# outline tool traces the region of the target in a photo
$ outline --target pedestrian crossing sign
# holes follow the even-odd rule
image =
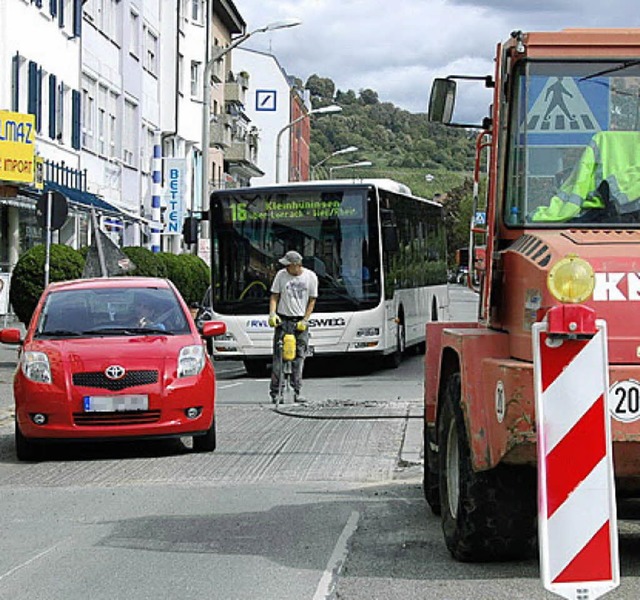
[[[526,128],[529,145],[584,145],[596,132],[608,129],[609,103],[609,79],[593,78],[585,80],[579,78],[556,76],[530,78],[529,101],[526,119]]]

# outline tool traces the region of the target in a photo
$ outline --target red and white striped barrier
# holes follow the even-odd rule
[[[606,323],[597,319],[595,336],[585,339],[548,335],[546,322],[533,324],[534,372],[537,424],[538,480],[538,517],[541,575],[545,589],[571,600],[593,600],[605,594],[619,585],[619,561],[610,418],[607,404],[608,370]]]

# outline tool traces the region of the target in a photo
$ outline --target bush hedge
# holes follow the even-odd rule
[[[134,270],[123,274],[129,276],[141,276],[167,278],[168,274],[165,262],[149,249],[143,247],[129,246],[121,249],[133,262],[137,266]]]
[[[41,244],[33,247],[21,255],[11,275],[9,298],[15,314],[22,323],[28,324],[39,299],[44,289],[45,246]],[[81,278],[85,260],[79,252],[66,245],[52,244],[50,248],[50,262],[49,281],[54,282]]]
[[[201,301],[207,288],[210,284],[210,270],[206,263],[196,255],[188,254],[183,254],[177,255],[164,252],[156,254],[165,264],[169,278],[178,289],[188,305]]]
[[[124,275],[157,277],[170,279],[178,289],[188,305],[201,301],[210,282],[210,270],[206,263],[197,256],[190,254],[153,253],[149,249],[141,247],[123,247],[123,252],[136,264],[136,269]],[[14,312],[21,323],[28,324],[44,288],[45,245],[37,245],[23,253],[16,264],[11,277],[9,297]],[[67,245],[52,244],[50,258],[50,282],[82,278],[88,247],[76,251]]]

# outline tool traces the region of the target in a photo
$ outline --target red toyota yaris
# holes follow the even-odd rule
[[[195,451],[214,451],[216,444],[214,409],[215,393],[214,368],[184,301],[172,283],[163,279],[136,277],[117,277],[71,281],[51,284],[40,298],[23,341],[19,329],[0,330],[0,342],[22,344],[14,382],[16,451],[19,460],[36,460],[43,457],[47,441],[192,436]],[[226,331],[225,323],[210,321],[203,327],[202,336],[220,335]]]

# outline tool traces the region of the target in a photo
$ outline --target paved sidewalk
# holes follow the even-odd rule
[[[12,386],[14,372],[17,364],[18,354],[18,346],[9,345],[0,343],[0,427],[13,420],[14,410],[14,404]],[[25,329],[21,322],[8,320],[6,327],[18,327],[24,333]]]

